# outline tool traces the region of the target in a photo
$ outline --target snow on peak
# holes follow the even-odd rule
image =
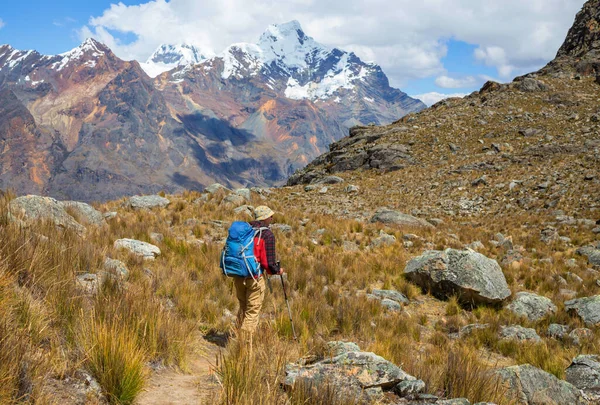
[[[324,99],[330,97],[340,88],[353,89],[356,80],[363,79],[377,66],[361,63],[355,55],[337,49],[324,46],[305,34],[299,22],[294,20],[286,23],[269,25],[256,44],[240,43],[232,45],[217,57],[223,60],[224,66],[221,76],[223,78],[253,76],[261,72],[266,73],[275,71],[288,77],[287,86],[285,93],[286,97],[294,99]]]
[[[67,52],[57,55],[63,58],[52,64],[51,68],[59,71],[65,68],[73,61],[77,61],[85,56],[91,59],[85,63],[88,67],[93,67],[97,64],[94,59],[96,59],[105,55],[108,48],[104,45],[92,38],[88,38],[79,46]]]
[[[193,45],[185,44],[176,45],[172,44],[161,44],[156,50],[148,59],[145,63],[140,64],[143,70],[151,77],[155,77],[162,73],[173,69],[179,66],[185,66],[197,64],[213,56],[213,51],[201,49]]]
[[[11,46],[7,44],[0,46],[0,58],[4,58],[4,64],[0,65],[0,70],[6,68],[10,70],[14,69],[17,66],[33,53],[36,51],[30,50],[24,51],[16,49]]]

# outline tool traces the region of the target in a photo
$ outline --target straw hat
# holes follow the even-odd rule
[[[265,220],[274,215],[274,211],[269,208],[270,207],[264,206],[259,206],[255,208],[254,212],[255,220],[260,221]]]

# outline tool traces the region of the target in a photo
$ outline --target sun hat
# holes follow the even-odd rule
[[[265,220],[274,215],[274,211],[269,208],[270,207],[264,206],[259,206],[255,208],[254,212],[255,220],[260,221]]]

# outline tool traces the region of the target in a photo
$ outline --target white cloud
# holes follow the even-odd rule
[[[5,26],[5,25],[4,21],[0,18],[0,29]]]
[[[502,77],[539,67],[553,58],[582,4],[582,0],[430,0],[418,2],[411,0],[332,0],[324,3],[314,0],[225,0],[218,2],[206,0],[153,0],[139,5],[113,4],[100,15],[92,18],[80,32],[81,36],[91,35],[113,47],[116,53],[123,58],[145,60],[160,43],[189,43],[219,52],[231,43],[243,41],[253,43],[269,24],[289,21],[293,19],[299,20],[307,34],[325,44],[355,51],[361,58],[378,62],[396,86],[408,80],[446,73],[441,62],[447,51],[445,43],[450,38],[476,45],[475,58],[483,64],[497,68],[498,74]],[[121,43],[118,33],[133,33],[137,39],[130,43]]]
[[[463,97],[469,94],[467,93],[462,93],[444,94],[437,92],[432,92],[416,95],[412,95],[411,97],[421,100],[424,103],[429,107],[442,100],[447,98],[456,97]]]
[[[450,89],[469,88],[480,87],[484,83],[489,80],[495,80],[489,76],[483,75],[469,76],[451,77],[446,75],[442,75],[435,79],[435,84],[440,87]]]

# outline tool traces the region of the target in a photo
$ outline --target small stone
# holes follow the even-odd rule
[[[319,191],[320,194],[326,194],[328,191],[328,187],[322,187]]]
[[[569,333],[569,336],[572,340],[574,344],[578,346],[582,344],[584,341],[591,340],[594,338],[594,332],[587,328],[577,328],[575,329]]]
[[[541,342],[541,339],[535,330],[531,328],[525,328],[519,325],[515,325],[511,326],[501,326],[500,333],[501,339],[510,340],[526,341]]]
[[[556,339],[563,339],[567,334],[569,330],[569,326],[565,325],[557,324],[550,324],[547,331],[548,336],[549,336]]]
[[[161,243],[164,239],[164,238],[163,234],[159,233],[153,233],[155,232],[149,234],[150,238],[154,243]]]
[[[345,188],[345,192],[348,193],[358,193],[359,191],[359,187],[354,185],[349,185]]]
[[[425,383],[421,380],[406,380],[408,381],[403,381],[398,384],[394,387],[394,391],[398,396],[402,397],[411,396],[423,392],[425,389]]]

